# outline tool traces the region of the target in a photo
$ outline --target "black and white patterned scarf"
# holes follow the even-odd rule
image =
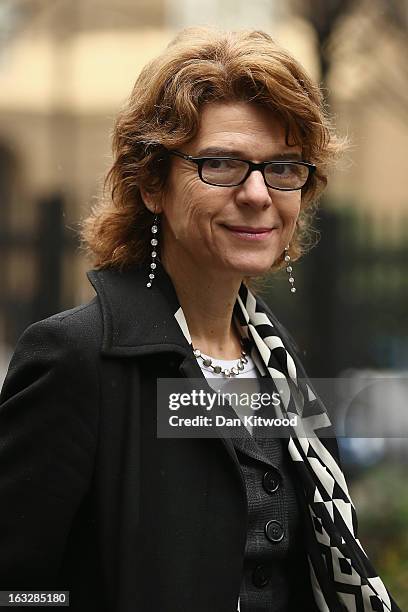
[[[298,415],[298,425],[292,428],[293,434],[288,439],[288,448],[290,456],[295,463],[305,496],[305,506],[308,510],[305,522],[308,533],[307,553],[312,587],[316,603],[320,612],[335,612],[343,610],[349,612],[401,612],[371,564],[357,536],[357,518],[344,475],[337,459],[329,449],[328,438],[319,437],[317,430],[331,428],[331,423],[325,407],[313,390],[296,353],[291,354],[282,339],[284,335],[279,324],[247,287],[242,283],[234,310],[238,317],[242,332],[254,342],[253,357],[256,363],[261,359],[265,374],[272,378],[281,397],[282,416],[291,417]],[[191,339],[181,306],[174,316],[190,345]]]

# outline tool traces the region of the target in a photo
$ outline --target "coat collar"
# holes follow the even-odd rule
[[[185,357],[191,356],[191,347],[184,336],[174,315],[179,308],[178,298],[170,278],[161,264],[158,261],[153,285],[149,290],[146,286],[147,280],[147,267],[139,265],[124,271],[112,268],[87,271],[87,276],[96,291],[101,307],[103,323],[102,355],[131,356],[161,352],[176,352]]]

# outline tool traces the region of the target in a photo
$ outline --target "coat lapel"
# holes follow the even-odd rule
[[[185,357],[191,354],[190,346],[184,337],[174,316],[179,307],[177,296],[170,279],[162,267],[158,265],[155,282],[151,289],[146,289],[146,270],[139,266],[123,271],[112,269],[90,270],[87,275],[98,296],[101,307],[103,320],[103,338],[101,350],[102,354],[110,356],[137,356],[147,354],[166,352],[175,352]]]

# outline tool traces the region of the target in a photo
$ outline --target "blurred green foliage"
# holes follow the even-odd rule
[[[360,475],[349,482],[350,493],[356,508],[359,524],[359,538],[362,545],[388,590],[402,610],[408,610],[408,484],[407,480],[408,466],[402,462],[387,461],[367,469]]]

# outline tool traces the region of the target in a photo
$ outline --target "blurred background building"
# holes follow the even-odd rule
[[[127,98],[142,66],[165,47],[177,31],[184,26],[206,24],[231,29],[245,27],[265,30],[294,54],[322,86],[328,105],[341,134],[348,135],[352,146],[333,175],[315,224],[321,236],[318,246],[295,266],[297,294],[290,294],[285,276],[280,274],[267,284],[266,297],[278,317],[288,327],[298,343],[308,373],[315,377],[375,377],[408,376],[408,219],[407,215],[408,81],[408,0],[183,0],[0,0],[0,386],[16,339],[31,322],[86,301],[94,295],[84,273],[90,266],[79,249],[76,228],[100,194],[104,175],[110,164],[110,135],[116,113]],[[381,475],[384,492],[400,486],[406,475],[408,440],[378,439],[342,442],[343,458],[355,480],[355,490],[363,508],[370,509],[369,498]],[[399,497],[398,507],[374,520],[369,514],[362,524],[390,584],[397,590],[408,583],[408,494]],[[408,405],[407,397],[399,395],[400,412]],[[388,410],[384,397],[375,409]],[[393,469],[384,459],[393,455]]]

